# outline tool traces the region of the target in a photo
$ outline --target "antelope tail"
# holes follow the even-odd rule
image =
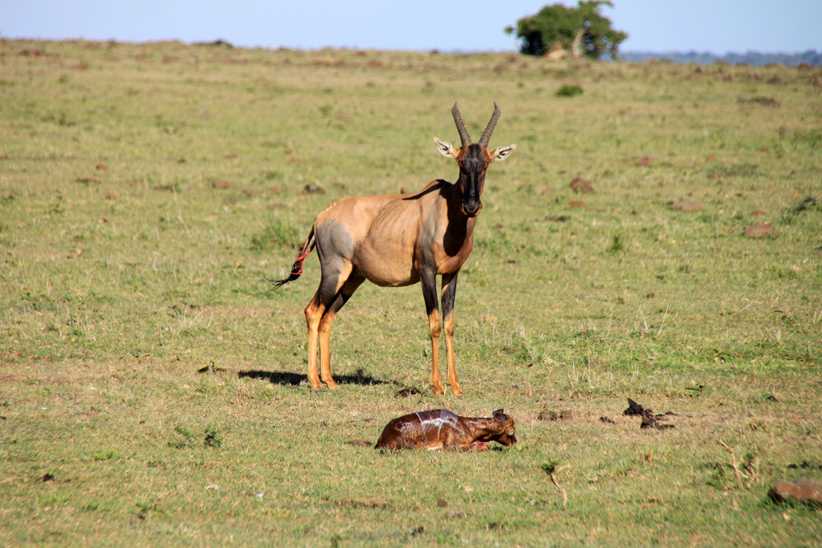
[[[287,278],[277,281],[266,279],[266,280],[274,284],[274,289],[277,289],[289,282],[296,280],[302,273],[303,267],[303,263],[306,258],[316,246],[316,241],[311,242],[314,238],[314,227],[312,226],[310,233],[302,245],[300,251],[300,255],[294,263],[291,270],[290,274]]]

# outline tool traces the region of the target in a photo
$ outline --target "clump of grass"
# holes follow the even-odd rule
[[[822,142],[822,130],[816,129],[804,131],[796,131],[793,133],[792,140],[795,145],[804,144],[812,148],[814,148]]]
[[[795,205],[785,210],[782,215],[782,222],[785,224],[790,224],[795,221],[798,216],[804,213],[818,211],[822,210],[822,207],[816,197],[812,195],[806,195]]]
[[[726,167],[721,165],[711,167],[705,170],[709,179],[716,179],[726,177],[752,177],[759,174],[758,165],[747,163],[743,163]]]
[[[738,102],[741,104],[757,104],[762,106],[771,107],[777,107],[781,104],[773,97],[759,96],[748,98],[738,97]]]
[[[797,214],[806,211],[812,211],[810,210],[818,211],[820,208],[817,198],[811,195],[807,195],[795,206],[791,209],[791,213]]]
[[[293,225],[280,219],[276,219],[269,222],[259,233],[251,235],[250,242],[250,249],[257,251],[267,251],[274,248],[294,248],[298,245],[299,232],[297,228]]]
[[[583,94],[583,88],[578,85],[566,85],[568,84],[562,86],[556,91],[555,95],[558,97],[574,97]]]
[[[190,446],[192,439],[193,441],[194,435],[189,429],[182,425],[176,425],[174,429],[176,433],[180,435],[184,439],[176,439],[168,442],[168,446],[173,448],[180,449]]]
[[[119,457],[119,453],[115,450],[111,449],[109,450],[103,451],[96,453],[92,457],[94,461],[102,461],[111,460]]]
[[[629,243],[627,238],[625,234],[620,233],[612,234],[611,243],[607,250],[610,253],[621,253],[627,251]]]
[[[217,448],[222,447],[223,443],[223,437],[219,432],[219,428],[210,426],[205,429],[204,445],[208,447]]]

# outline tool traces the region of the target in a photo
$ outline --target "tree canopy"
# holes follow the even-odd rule
[[[570,50],[577,38],[579,53],[593,59],[598,59],[605,53],[616,59],[619,44],[629,37],[627,33],[613,29],[611,20],[600,13],[600,6],[604,4],[612,6],[610,1],[579,1],[577,8],[567,7],[561,4],[546,5],[537,14],[519,19],[515,29],[509,26],[504,30],[511,35],[516,29],[516,37],[522,40],[520,49],[523,54],[538,55],[545,55],[553,45],[559,44],[566,50]]]

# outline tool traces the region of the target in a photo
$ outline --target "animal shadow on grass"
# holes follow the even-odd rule
[[[302,374],[289,372],[274,371],[250,370],[237,372],[240,378],[248,378],[269,380],[272,384],[298,386],[303,382],[308,382],[308,378],[306,374]],[[335,375],[334,380],[339,384],[369,385],[398,384],[394,381],[387,381],[376,379],[365,373],[363,369],[358,369],[354,375]]]

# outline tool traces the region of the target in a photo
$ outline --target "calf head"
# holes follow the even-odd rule
[[[457,161],[460,169],[458,184],[462,197],[462,213],[469,217],[474,217],[478,215],[482,207],[480,199],[484,185],[486,170],[491,162],[504,160],[515,149],[516,145],[501,146],[490,152],[486,148],[501,113],[495,102],[495,110],[478,144],[473,144],[455,102],[452,112],[462,143],[461,148],[457,149],[451,143],[443,141],[435,137],[434,140],[440,153]]]
[[[494,421],[495,431],[490,440],[488,441],[495,441],[507,447],[512,445],[517,442],[515,434],[515,424],[513,418],[505,414],[503,409],[494,411],[493,416],[490,420]]]

